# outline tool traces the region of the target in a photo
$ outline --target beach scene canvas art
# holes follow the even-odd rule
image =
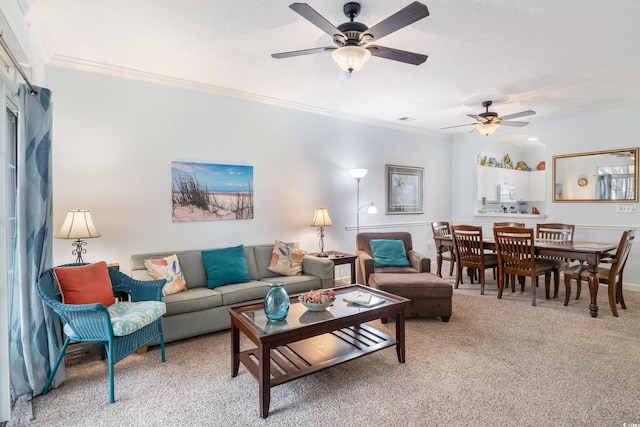
[[[252,219],[254,215],[253,172],[253,166],[216,164],[187,162],[172,162],[172,222]]]

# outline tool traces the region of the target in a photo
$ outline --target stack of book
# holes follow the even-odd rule
[[[371,294],[372,293],[356,291],[345,295],[343,299],[349,305],[356,305],[366,307],[372,307],[384,303],[386,300]]]

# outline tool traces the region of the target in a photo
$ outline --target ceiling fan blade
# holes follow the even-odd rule
[[[272,57],[279,59],[292,57],[305,55],[312,54],[321,53],[331,51],[337,48],[329,45],[328,47],[324,47],[314,48],[302,50],[293,51],[271,54]]]
[[[307,4],[305,3],[292,3],[289,7],[300,15],[319,28],[332,37],[339,35],[346,38],[343,33],[321,15]]]
[[[367,50],[371,53],[371,55],[383,58],[411,64],[415,65],[419,65],[425,62],[428,57],[427,55],[404,51],[392,48],[385,47],[381,46],[367,46]]]
[[[417,1],[416,1],[369,28],[361,36],[362,41],[364,37],[369,36],[376,41],[387,35],[413,23],[429,15],[429,12],[427,6]]]
[[[484,122],[487,120],[478,115],[472,114],[465,114],[469,117],[480,122]]]
[[[470,123],[472,124],[468,124],[452,126],[440,128],[440,130],[447,129],[462,127],[467,126],[473,126],[479,124],[477,123]]]
[[[511,121],[504,121],[504,120],[499,124],[501,125],[510,126],[521,127],[525,126],[530,122]]]
[[[515,118],[523,117],[536,114],[535,111],[531,110],[527,110],[521,112],[508,115],[507,115],[500,117],[503,120],[509,120]]]

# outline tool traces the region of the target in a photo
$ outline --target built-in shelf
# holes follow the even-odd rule
[[[475,217],[490,218],[515,219],[519,218],[526,219],[546,219],[547,215],[545,214],[530,214],[508,213],[482,213],[478,212],[473,215]]]

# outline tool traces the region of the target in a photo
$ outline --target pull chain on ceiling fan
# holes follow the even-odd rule
[[[416,1],[371,27],[353,20],[360,14],[361,6],[359,2],[348,2],[343,7],[343,11],[349,21],[336,27],[306,3],[292,3],[289,7],[316,26],[332,37],[335,46],[330,46],[272,54],[273,58],[279,59],[332,51],[332,57],[341,69],[350,74],[360,69],[372,55],[383,58],[416,65],[420,65],[428,59],[426,55],[370,44],[429,15],[428,6]]]
[[[528,110],[499,117],[497,113],[488,111],[493,102],[491,100],[482,102],[482,106],[485,107],[486,111],[477,115],[471,114],[466,115],[476,120],[477,122],[468,124],[452,126],[440,128],[441,130],[466,126],[475,126],[478,131],[484,135],[488,136],[494,133],[500,125],[521,127],[526,126],[529,122],[515,121],[507,121],[516,118],[528,116],[537,114],[532,110]]]

